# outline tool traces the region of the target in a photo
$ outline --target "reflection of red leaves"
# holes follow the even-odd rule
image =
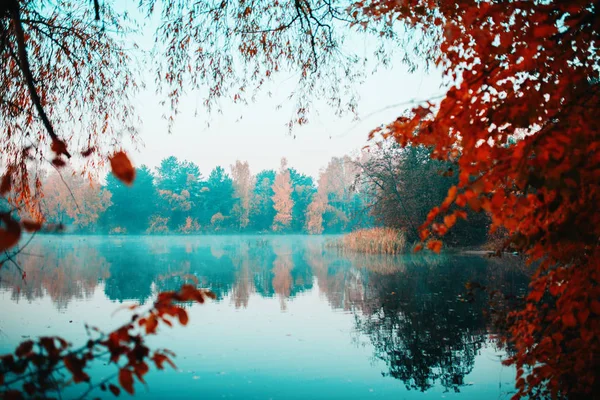
[[[132,184],[135,178],[135,170],[132,164],[127,155],[123,151],[119,151],[112,155],[109,159],[111,166],[112,171],[115,176],[124,183],[128,185]]]
[[[134,383],[133,379],[133,375],[131,371],[127,369],[123,368],[119,370],[119,383],[124,390],[131,394],[133,394],[134,393],[133,384]]]

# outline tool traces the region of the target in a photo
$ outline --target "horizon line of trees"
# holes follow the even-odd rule
[[[289,166],[284,157],[278,170],[268,169],[253,175],[248,162],[239,160],[230,166],[229,173],[221,166],[215,167],[205,179],[195,163],[172,156],[164,159],[154,171],[144,165],[137,169],[135,183],[129,187],[110,173],[104,185],[92,179],[67,172],[60,175],[56,172],[51,173],[42,180],[44,196],[39,203],[48,225],[62,224],[69,232],[125,234],[149,234],[219,232],[337,233],[372,225],[365,213],[366,195],[354,186],[356,167],[350,156],[333,157],[316,182],[313,178]]]
[[[154,171],[144,165],[138,168],[135,183],[130,187],[109,173],[104,185],[73,173],[60,175],[56,172],[49,175],[42,181],[44,196],[40,203],[47,224],[64,224],[69,231],[84,233],[137,234],[258,232],[323,234],[348,232],[360,228],[384,226],[404,231],[408,243],[417,242],[419,226],[433,207],[441,202],[458,179],[451,163],[432,159],[429,149],[422,147],[403,149],[394,144],[373,148],[356,156],[333,157],[320,173],[317,181],[289,166],[284,157],[278,170],[268,169],[252,175],[248,161],[236,161],[228,171],[217,165],[205,179],[197,164],[172,156],[164,159]],[[466,221],[459,220],[446,239],[452,244],[465,246],[482,244],[486,240],[489,218],[484,214],[479,214]]]

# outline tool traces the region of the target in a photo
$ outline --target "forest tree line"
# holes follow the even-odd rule
[[[385,226],[403,230],[410,242],[417,241],[419,225],[435,205],[440,203],[457,180],[450,163],[433,160],[425,147],[403,149],[395,144],[373,148],[356,156],[333,157],[316,180],[292,167],[282,158],[280,168],[252,173],[248,162],[237,161],[227,169],[217,165],[205,178],[195,163],[172,156],[164,159],[154,171],[143,165],[137,169],[136,182],[130,187],[110,173],[104,183],[63,170],[62,175],[52,171],[42,182],[44,196],[40,203],[48,224],[63,224],[69,232],[149,234],[217,232],[339,233],[372,226]],[[449,233],[448,240],[462,245],[477,244],[486,236],[487,219],[483,214],[472,221],[459,221],[456,229]]]

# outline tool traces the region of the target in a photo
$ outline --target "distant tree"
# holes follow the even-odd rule
[[[151,217],[148,228],[146,232],[149,233],[169,233],[169,218],[165,217],[161,217],[160,215],[155,215]]]
[[[173,155],[162,160],[157,170],[157,175],[156,182],[158,190],[167,190],[172,192],[179,193],[184,189],[188,189],[201,179],[201,175],[198,166],[192,162],[184,161],[180,161]]]
[[[250,221],[249,217],[252,203],[252,198],[255,182],[254,178],[251,174],[248,161],[242,162],[237,159],[235,164],[231,166],[231,172],[234,191],[234,195],[237,200],[237,202],[234,207],[233,217],[235,217],[235,223],[238,229],[243,229],[247,227]]]
[[[255,178],[256,182],[253,195],[253,204],[250,217],[252,230],[263,231],[270,230],[276,213],[274,206],[273,198],[274,192],[272,187],[275,180],[276,172],[273,170],[263,170],[257,174]]]
[[[172,156],[161,161],[160,165],[157,169],[156,185],[159,193],[159,211],[162,216],[169,218],[170,230],[176,230],[185,223],[186,218],[192,215],[196,206],[203,201],[203,196],[201,182],[201,174],[197,165],[188,161],[179,161],[176,157]]]
[[[318,189],[307,209],[306,226],[306,231],[311,234],[319,234],[323,233],[323,215],[327,207],[327,197],[323,190]]]
[[[349,156],[332,158],[325,169],[320,172],[318,183],[317,192],[308,208],[307,230],[309,233],[336,232],[350,230],[354,227],[360,208],[361,201],[357,201],[359,195],[356,190],[354,183],[357,172],[356,166]]]
[[[45,196],[42,202],[42,212],[46,217],[48,223],[59,223],[72,224],[75,230],[85,232],[94,232],[97,226],[96,224],[101,214],[111,203],[111,193],[101,187],[99,183],[81,176],[66,168],[60,174],[57,172],[51,173],[43,183],[43,188]]]
[[[210,222],[211,226],[214,231],[220,231],[223,226],[226,219],[226,218],[222,213],[218,212],[212,216],[210,220]]]
[[[282,157],[280,169],[272,186],[274,194],[272,198],[276,212],[273,222],[273,230],[277,232],[286,230],[290,228],[292,221],[292,209],[294,204],[291,197],[292,193],[292,189],[290,177],[290,172],[287,166],[287,160]]]
[[[448,190],[458,183],[458,178],[454,171],[456,167],[453,163],[431,159],[431,150],[423,146],[402,148],[393,142],[373,149],[356,164],[360,169],[359,183],[368,193],[369,202],[367,206],[378,224],[404,230],[408,240],[412,242],[420,240],[419,228],[432,208],[442,203],[448,194]],[[467,220],[458,220],[454,229],[448,232],[446,240],[449,244],[462,246],[479,245],[485,242],[489,219],[485,214],[475,214]]]
[[[291,184],[293,190],[291,196],[293,202],[292,215],[292,221],[291,230],[295,232],[299,232],[303,230],[306,224],[307,212],[308,207],[316,190],[312,177],[299,172],[294,168],[289,168]]]
[[[178,231],[181,233],[189,234],[198,232],[200,229],[200,227],[196,219],[189,216],[185,219],[185,223],[178,228]]]
[[[205,201],[205,208],[203,211],[203,215],[200,221],[201,225],[208,225],[212,223],[211,220],[215,214],[221,214],[222,217],[230,215],[234,204],[234,189],[232,180],[222,167],[218,166],[212,170],[205,185],[206,190],[204,191]]]
[[[105,189],[111,194],[112,204],[107,208],[106,212],[102,215],[101,224],[111,230],[120,227],[124,228],[128,233],[140,233],[144,232],[148,229],[151,217],[157,212],[158,193],[154,184],[154,177],[150,169],[143,164],[136,172],[136,180],[134,185],[130,187],[126,185],[120,180],[110,173],[107,177]]]

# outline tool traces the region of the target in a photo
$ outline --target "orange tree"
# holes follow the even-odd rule
[[[414,27],[432,32],[437,52],[435,60],[451,83],[442,102],[417,106],[410,113],[372,132],[373,137],[383,136],[404,145],[424,145],[433,147],[433,158],[457,161],[459,168],[459,184],[450,189],[444,202],[430,212],[421,230],[421,237],[430,249],[440,251],[440,238],[461,218],[466,216],[464,209],[485,210],[492,217],[492,230],[503,228],[510,234],[506,243],[524,254],[536,270],[524,309],[512,312],[510,333],[517,353],[506,362],[517,366],[517,396],[588,396],[599,391],[600,351],[600,214],[597,208],[600,203],[600,100],[598,39],[600,32],[599,3],[590,1],[396,1],[376,0],[357,3],[355,12],[390,23],[398,19]]]
[[[356,108],[351,83],[363,77],[364,55],[353,53],[345,41],[352,35],[374,34],[383,39],[373,55],[385,63],[394,47],[405,50],[409,64],[415,55],[437,65],[447,78],[448,88],[443,100],[424,104],[371,134],[404,145],[431,146],[433,158],[457,162],[460,182],[449,190],[447,199],[428,214],[420,236],[433,251],[441,250],[440,237],[471,209],[490,213],[493,229],[502,228],[510,234],[506,243],[524,254],[536,270],[525,308],[511,314],[511,336],[517,353],[508,361],[517,365],[517,396],[585,396],[598,389],[600,315],[598,263],[600,157],[598,135],[599,70],[597,1],[476,1],[382,0],[360,1],[297,0],[281,1],[215,0],[143,0],[137,4],[144,15],[159,17],[153,65],[159,88],[174,116],[184,89],[201,89],[209,109],[223,96],[245,103],[277,73],[297,72],[298,85],[293,95],[298,110],[290,124],[306,122],[312,98],[321,96],[340,112]],[[11,202],[13,211],[26,209],[37,221],[17,220],[8,212],[0,214],[0,251],[15,249],[22,229],[38,230],[42,217],[34,200],[40,196],[35,164],[48,159],[58,169],[78,153],[92,170],[109,160],[114,173],[126,182],[132,182],[135,171],[120,147],[124,134],[135,138],[135,115],[129,100],[137,86],[135,68],[124,37],[133,25],[126,12],[115,12],[107,2],[7,0],[0,3],[0,110],[2,131],[0,160],[5,170],[0,190]]]

